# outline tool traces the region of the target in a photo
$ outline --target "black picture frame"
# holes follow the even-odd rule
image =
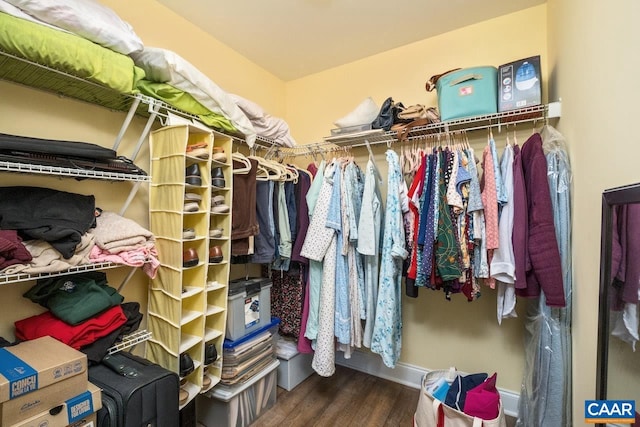
[[[601,400],[607,399],[610,326],[610,317],[609,292],[611,280],[613,229],[613,211],[615,206],[627,204],[640,203],[640,183],[605,190],[602,195],[602,205],[600,271],[599,294],[598,325],[596,399]]]

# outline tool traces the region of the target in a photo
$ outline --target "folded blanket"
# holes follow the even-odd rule
[[[86,232],[82,237],[80,243],[76,246],[76,250],[73,256],[68,259],[63,258],[60,252],[55,249],[51,244],[41,240],[32,240],[24,242],[24,246],[32,256],[32,260],[24,264],[19,264],[11,265],[0,272],[7,275],[20,273],[31,274],[36,274],[56,272],[67,270],[72,267],[90,263],[89,255],[92,247],[94,246],[94,236]]]
[[[152,279],[156,276],[160,263],[157,257],[157,249],[155,247],[141,247],[137,249],[126,251],[122,251],[116,254],[111,253],[96,245],[92,248],[90,256],[91,262],[97,263],[108,262],[136,267],[141,267],[144,272]]]
[[[100,248],[113,254],[117,254],[124,251],[134,250],[143,247],[151,248],[155,243],[155,238],[152,232],[144,228],[134,221],[119,215],[113,212],[103,211],[100,216],[96,218],[96,227],[90,231],[94,235],[96,244]]]
[[[15,322],[15,337],[22,340],[32,340],[44,336],[49,335],[77,350],[96,341],[98,339],[109,334],[122,326],[127,322],[127,318],[119,304],[94,317],[78,325],[74,326],[69,325],[54,316],[50,311],[46,311],[38,315],[29,317]]]
[[[283,119],[273,116],[268,113],[261,107],[257,104],[238,95],[233,94],[229,94],[229,96],[245,114],[249,119],[255,130],[257,135],[273,140],[276,144],[287,147],[292,147],[298,145],[291,135],[289,126]]]
[[[0,269],[16,264],[27,263],[33,258],[23,244],[21,239],[15,230],[0,230]]]

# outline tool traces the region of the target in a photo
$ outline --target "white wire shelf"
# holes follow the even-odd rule
[[[113,268],[122,267],[122,264],[119,264],[106,262],[104,263],[99,263],[85,264],[72,267],[63,271],[42,273],[34,274],[24,273],[6,274],[0,273],[0,285],[18,282],[36,280],[41,278],[54,277],[65,275],[78,272],[108,269]]]
[[[151,177],[147,175],[142,175],[123,173],[80,169],[32,164],[21,163],[5,161],[0,161],[0,171],[11,172],[37,174],[52,175],[77,178],[98,179],[114,181],[126,181],[151,182]]]
[[[560,117],[561,107],[560,101],[548,104],[535,106],[504,112],[458,119],[414,127],[408,132],[406,140],[410,141],[424,138],[430,135],[436,135],[444,133],[460,131],[469,131],[513,125],[521,123],[543,121],[547,119]],[[341,147],[356,147],[368,144],[391,143],[398,142],[397,134],[394,130],[386,132],[352,137],[346,135],[342,138],[331,138],[326,144]]]
[[[108,349],[108,354],[110,355],[124,350],[134,346],[147,340],[151,338],[152,334],[150,331],[144,330],[140,330],[127,335],[126,335],[120,343],[116,344]]]

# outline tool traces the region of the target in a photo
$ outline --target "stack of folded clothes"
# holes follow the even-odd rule
[[[223,365],[220,384],[225,385],[232,385],[244,383],[260,372],[276,359],[274,343],[274,335],[277,331],[278,324],[281,322],[275,317],[270,324],[247,335],[235,341],[225,340],[224,345]]]
[[[90,361],[99,362],[113,345],[125,335],[136,330],[142,319],[138,303],[123,303],[123,297],[113,288],[108,285],[104,272],[90,271],[75,274],[43,279],[39,279],[23,296],[48,309],[44,312],[15,322],[15,335],[18,340],[31,340],[48,335],[76,349],[86,353]]]

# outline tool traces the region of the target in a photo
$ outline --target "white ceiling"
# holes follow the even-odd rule
[[[247,58],[286,82],[458,28],[544,3],[545,0],[322,0],[231,0],[223,1],[201,0],[157,0]]]

